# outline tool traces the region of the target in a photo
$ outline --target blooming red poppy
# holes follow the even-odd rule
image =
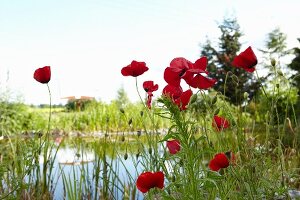
[[[213,159],[209,162],[209,168],[213,171],[218,171],[222,168],[227,168],[229,165],[229,159],[226,155],[225,153],[219,153],[215,155]]]
[[[179,85],[178,87],[170,85],[167,85],[163,90],[163,95],[167,96],[167,97],[171,98],[172,101],[178,106],[181,111],[184,110],[188,109],[187,108],[186,106],[187,106],[193,93],[192,92],[190,89],[184,92],[183,92],[181,87]]]
[[[230,125],[228,120],[223,117],[222,117],[215,115],[213,118],[212,126],[218,131],[222,131],[224,129],[228,128]]]
[[[51,78],[51,71],[50,66],[44,66],[46,67],[39,68],[35,70],[34,75],[35,76],[33,76],[35,80],[43,84],[45,84],[49,82]]]
[[[164,72],[164,78],[167,83],[171,85],[179,87],[178,86],[180,85],[180,81],[182,77],[185,80],[189,80],[192,76],[193,75],[189,73],[185,73],[193,66],[193,63],[184,58],[180,57],[176,58],[174,58],[170,63],[170,67],[167,67]]]
[[[165,86],[162,92],[164,96],[166,96],[170,98],[174,101],[176,99],[180,97],[183,92],[181,87],[179,86],[175,86],[168,84],[169,85]]]
[[[186,83],[192,87],[202,89],[207,89],[211,87],[215,84],[216,80],[214,79],[209,78],[202,75],[204,73],[208,74],[206,70],[207,63],[207,59],[206,57],[202,57],[199,59],[194,63],[193,63],[189,61],[184,58],[180,57],[181,58],[176,58],[171,61],[170,65],[171,66],[166,68],[164,74],[164,78],[167,83],[171,85],[178,86],[180,85],[180,80],[183,79],[187,82]]]
[[[180,141],[176,139],[172,140],[167,141],[167,145],[166,143],[168,149],[169,149],[170,154],[175,154],[180,151],[181,146],[180,145]]]
[[[181,111],[184,110],[188,109],[187,108],[187,106],[193,93],[191,89],[188,90],[182,93],[180,97],[176,99],[175,99],[174,103],[177,104],[177,105]]]
[[[136,185],[139,190],[144,193],[148,192],[151,188],[158,188],[162,189],[164,186],[164,176],[163,172],[159,172],[161,171],[157,172],[153,172],[155,173],[149,172],[145,172],[139,175],[137,179]]]
[[[154,82],[152,81],[145,81],[143,84],[143,86],[144,90],[148,93],[149,92],[153,92],[157,90],[158,90],[158,84],[154,84]]]
[[[252,49],[250,45],[246,50],[240,53],[239,55],[235,57],[232,63],[233,66],[240,68],[242,68],[247,71],[252,73],[253,72],[255,71],[255,66],[257,63],[257,58]]]
[[[149,69],[146,65],[146,63],[144,62],[140,62],[133,60],[130,65],[127,66],[122,68],[121,72],[123,76],[131,76],[136,77],[143,74],[145,72]]]
[[[191,78],[187,79],[186,80],[187,84],[194,88],[205,89],[211,88],[216,82],[216,80],[214,79],[209,78],[202,75],[203,73],[208,74],[208,73],[209,72],[205,71],[207,66],[207,57],[202,57],[196,61],[193,65],[187,72],[189,75],[189,73],[192,74],[192,77],[188,76]]]

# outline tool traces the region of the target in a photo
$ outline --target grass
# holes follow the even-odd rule
[[[84,110],[71,112],[60,108],[52,109],[49,116],[49,108],[31,108],[20,103],[0,102],[0,119],[1,135],[5,137],[0,142],[0,199],[102,199],[251,199],[289,199],[288,190],[293,189],[299,190],[300,184],[299,167],[299,124],[298,111],[294,109],[296,90],[283,88],[275,85],[270,89],[264,88],[264,92],[250,102],[235,106],[228,103],[222,94],[213,92],[207,93],[199,90],[186,111],[182,111],[168,98],[162,97],[157,100],[150,111],[144,103],[128,104],[121,107],[115,100],[110,103],[92,102]],[[136,181],[140,173],[161,171],[164,175],[164,189],[152,188],[144,195],[136,189]],[[234,158],[227,158],[230,164],[217,171],[210,169],[209,164],[217,153],[233,152]],[[218,130],[212,126],[213,118],[216,114],[227,119],[231,127],[223,130]],[[180,151],[175,154],[170,154],[165,142],[172,139],[180,140]],[[58,157],[63,150],[72,151],[72,161],[59,164]],[[73,132],[84,134],[78,137],[68,137]],[[166,133],[160,135],[162,127],[167,129]],[[92,155],[92,160],[86,160],[87,155]],[[100,135],[87,134],[100,131]],[[248,101],[245,94],[244,102]]]

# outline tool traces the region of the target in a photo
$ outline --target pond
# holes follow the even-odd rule
[[[54,199],[78,199],[80,197],[84,199],[95,199],[95,197],[105,197],[109,199],[144,199],[144,195],[136,189],[135,183],[138,175],[144,170],[148,158],[141,152],[148,152],[148,147],[144,143],[145,138],[132,135],[127,135],[121,134],[107,137],[53,137],[50,142],[52,145],[51,152],[48,163],[48,173],[47,178],[49,182],[49,191]],[[43,154],[39,154],[39,163],[40,173],[42,174],[45,160]],[[37,173],[33,172],[25,178],[39,180],[34,177]],[[162,145],[157,150],[161,156],[164,152]]]

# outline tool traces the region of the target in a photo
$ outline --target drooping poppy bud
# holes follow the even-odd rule
[[[175,154],[180,151],[181,146],[180,145],[180,141],[176,139],[172,140],[167,141],[167,145],[166,143],[168,149],[169,149],[170,154]]]

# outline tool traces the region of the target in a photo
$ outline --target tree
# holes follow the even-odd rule
[[[239,24],[235,18],[224,18],[223,22],[219,26],[221,34],[217,48],[213,46],[209,40],[202,46],[201,51],[201,55],[208,57],[208,66],[207,68],[210,73],[210,77],[217,79],[217,83],[214,87],[215,90],[222,93],[227,97],[228,101],[236,105],[240,105],[244,100],[244,93],[248,92],[250,100],[257,93],[260,86],[260,84],[254,77],[253,73],[246,72],[246,71],[240,68],[236,68],[231,65],[232,60],[237,54],[240,50],[241,44],[239,40],[242,35]]]
[[[117,93],[117,97],[116,102],[119,108],[123,108],[126,107],[127,104],[131,102],[130,101],[125,90],[123,86],[122,87],[118,89]]]
[[[291,76],[292,82],[298,89],[297,108],[298,114],[300,111],[300,48],[296,47],[292,50],[294,50],[294,53],[295,57],[288,66],[288,67],[296,72],[297,73]],[[300,42],[300,38],[298,38],[299,43]],[[299,113],[298,115],[300,115]]]
[[[293,52],[295,56],[295,57],[288,66],[288,67],[296,72],[296,74],[295,74],[291,77],[293,81],[293,84],[298,88],[300,88],[300,48],[296,47],[293,50],[295,51]],[[300,38],[298,38],[299,43],[300,42]]]

